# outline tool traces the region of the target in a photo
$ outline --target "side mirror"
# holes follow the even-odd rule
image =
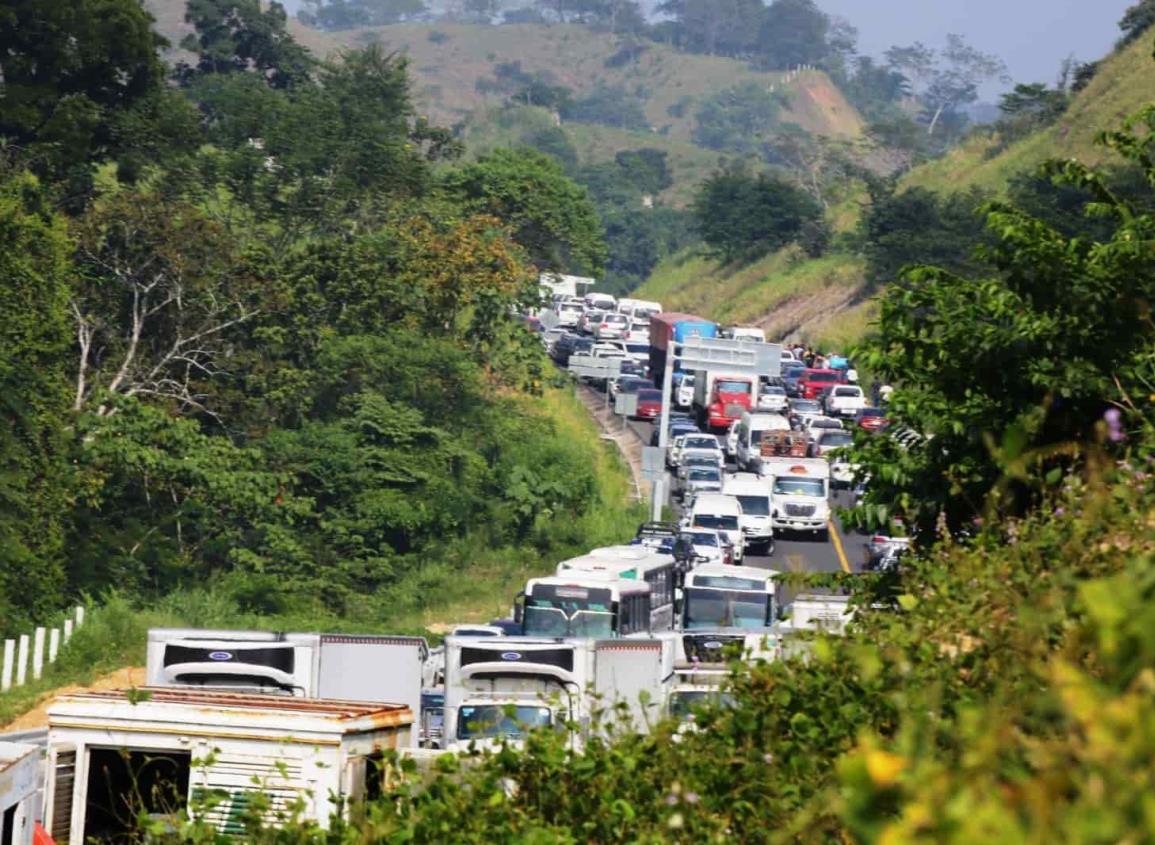
[[[525,592],[519,592],[515,598],[513,608],[513,618],[515,623],[520,624],[523,619],[525,595]]]

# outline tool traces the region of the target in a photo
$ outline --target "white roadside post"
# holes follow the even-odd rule
[[[70,618],[64,621],[63,626],[63,643],[67,644],[71,639],[73,631],[73,620]]]
[[[49,633],[48,660],[49,664],[55,663],[59,651],[61,632],[59,628],[52,628]]]
[[[22,686],[26,683],[27,675],[29,653],[30,639],[28,635],[24,634],[19,637],[17,662],[16,673],[16,686]]]
[[[16,640],[7,638],[4,642],[2,674],[0,674],[0,692],[7,692],[12,686],[15,661],[15,652]]]
[[[34,632],[32,664],[32,676],[34,680],[40,680],[43,674],[45,650],[46,631],[46,627],[37,627]]]

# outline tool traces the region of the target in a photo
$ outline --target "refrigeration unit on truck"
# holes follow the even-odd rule
[[[703,318],[693,315],[675,312],[664,312],[651,315],[650,322],[650,375],[659,386],[664,376],[666,363],[671,354],[669,345],[686,343],[692,337],[711,339],[718,337],[718,328],[716,324]],[[675,364],[675,371],[680,371],[680,367]]]
[[[744,374],[728,374],[721,370],[695,372],[693,407],[699,426],[706,431],[723,431],[751,410],[759,381],[758,377]]]
[[[48,767],[45,789],[45,826],[58,845],[84,845],[90,842],[144,841],[141,821],[176,827],[183,812],[228,836],[244,837],[246,816],[259,811],[270,825],[299,807],[300,819],[326,829],[334,815],[346,811],[348,803],[382,795],[385,752],[410,746],[413,713],[401,704],[319,700],[203,689],[146,688],[69,694],[58,697],[49,708]]]
[[[565,575],[530,579],[515,601],[514,616],[523,636],[564,637],[591,637],[602,638],[649,635],[652,608],[651,587],[644,581],[618,579],[614,573],[596,572],[573,572]]]
[[[761,475],[770,479],[771,489],[771,524],[776,531],[802,531],[814,533],[824,540],[828,536],[831,513],[829,504],[831,473],[830,465],[823,459],[763,458],[759,468]]]
[[[420,637],[161,628],[149,630],[146,675],[148,685],[158,687],[203,687],[301,697],[401,704],[407,706],[417,717],[420,713],[422,688],[429,685],[430,650],[425,640]]]
[[[593,711],[612,710],[615,703],[623,702],[633,729],[642,730],[659,715],[673,674],[674,642],[671,634],[662,639],[611,640],[516,637],[499,641],[450,637],[445,640],[447,665],[444,724],[447,750],[463,750],[471,746],[492,747],[503,742],[519,743],[530,730],[542,728],[562,729],[567,723],[580,726],[572,741],[579,746],[592,728]]]
[[[624,545],[593,549],[585,555],[558,563],[556,575],[560,577],[571,576],[577,573],[609,573],[618,579],[642,581],[650,586],[650,621],[649,630],[653,632],[673,630],[675,618],[675,592],[679,577],[674,556],[640,545]]]
[[[40,819],[41,759],[41,750],[38,746],[22,743],[0,742],[0,845],[31,845],[36,821]]]
[[[677,643],[676,669],[682,676],[675,684],[687,684],[685,673],[689,670],[702,671],[712,669],[719,675],[726,674],[731,659],[758,660],[775,660],[779,658],[781,639],[778,628],[779,595],[778,572],[749,567],[705,563],[687,574],[683,594],[681,630]]]

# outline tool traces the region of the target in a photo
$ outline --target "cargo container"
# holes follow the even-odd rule
[[[650,322],[650,375],[656,384],[662,384],[670,343],[680,344],[695,336],[709,339],[716,338],[718,334],[718,328],[715,323],[694,315],[676,312],[664,312],[651,315]]]

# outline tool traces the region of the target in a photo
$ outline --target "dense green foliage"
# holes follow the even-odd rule
[[[216,590],[239,611],[383,620],[392,590],[422,574],[469,569],[473,550],[507,549],[511,560],[573,543],[573,529],[600,506],[600,483],[587,446],[559,434],[536,405],[547,372],[540,346],[511,315],[537,297],[537,269],[598,270],[606,250],[591,200],[540,153],[506,151],[434,174],[431,163],[456,158],[461,146],[412,113],[405,62],[372,46],[319,64],[287,35],[279,5],[193,0],[187,9],[196,61],[173,72],[182,88],[166,88],[146,15],[129,2],[144,35],[112,40],[94,21],[119,3],[107,0],[65,17],[57,4],[24,4],[0,21],[25,41],[8,43],[16,56],[92,37],[76,64],[45,78],[46,55],[3,64],[7,82],[29,67],[27,96],[43,110],[90,101],[101,126],[135,126],[131,148],[106,146],[98,130],[68,148],[40,130],[4,161],[0,177],[0,300],[4,354],[0,359],[4,411],[0,439],[0,630],[7,634],[49,617],[70,598],[115,587],[128,596],[154,598],[187,588]],[[58,41],[28,41],[38,27],[56,34]]]
[[[724,261],[749,260],[764,255],[789,243],[800,241],[818,256],[824,247],[822,209],[811,196],[791,183],[767,174],[751,175],[740,168],[715,174],[703,184],[695,200],[694,211],[698,229],[705,243]]]

